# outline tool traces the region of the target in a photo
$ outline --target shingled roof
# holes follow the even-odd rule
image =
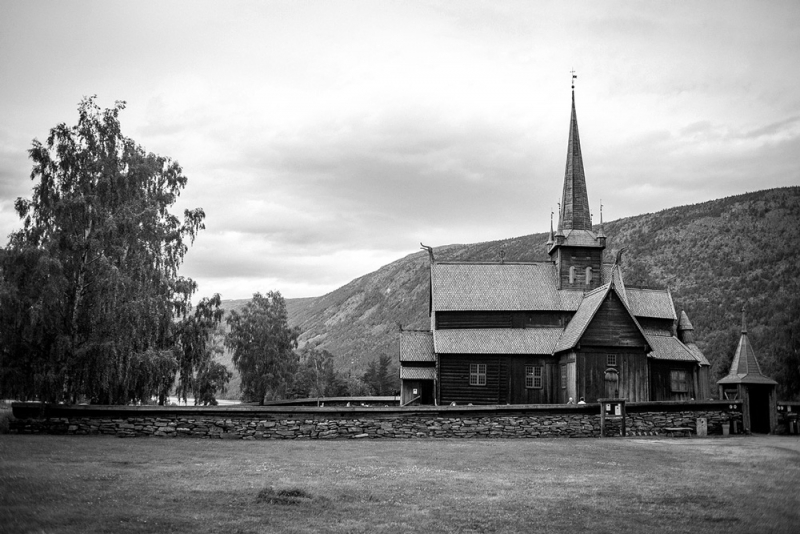
[[[417,367],[401,366],[400,371],[400,378],[404,380],[435,380],[436,376],[436,367]]]
[[[743,309],[742,328],[741,336],[728,375],[717,382],[717,384],[754,384],[777,385],[776,381],[765,376],[761,371],[753,348],[748,338]]]
[[[555,348],[556,352],[567,350],[575,346],[602,303],[612,284],[606,284],[586,294],[580,304],[578,309],[564,330]]]
[[[444,329],[434,331],[434,341],[435,351],[440,354],[536,354],[547,355],[552,354],[562,332],[562,328],[532,328],[530,329]]]
[[[577,311],[584,294],[580,291],[557,289],[558,281],[556,267],[552,262],[520,263],[471,263],[437,262],[431,268],[433,311],[515,311],[534,311],[538,310],[555,311]]]
[[[400,338],[400,362],[435,362],[435,357],[433,347],[433,339],[432,332],[426,331],[413,330],[411,331],[402,331]]]
[[[565,175],[558,228],[560,234],[569,230],[591,230],[591,218],[579,135],[575,103],[575,94],[573,88],[572,97],[572,103]]]
[[[697,362],[699,364],[709,364],[703,356],[701,360],[689,347],[684,344],[676,337],[670,334],[667,334],[662,331],[649,330],[645,332],[645,336],[652,350],[649,356],[655,359],[661,360]]]
[[[627,302],[636,317],[642,317],[677,320],[673,301],[669,290],[626,288]]]

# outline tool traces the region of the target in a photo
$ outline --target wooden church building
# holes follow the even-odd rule
[[[430,331],[402,331],[400,338],[400,367],[402,404],[540,404],[567,403],[570,399],[596,402],[598,398],[620,397],[632,401],[685,400],[709,397],[708,362],[694,342],[692,325],[683,311],[678,319],[669,289],[626,288],[619,256],[611,263],[605,261],[606,237],[601,224],[596,232],[592,227],[577,121],[573,88],[566,168],[557,231],[551,230],[547,245],[548,262],[462,262],[438,261],[430,248]]]

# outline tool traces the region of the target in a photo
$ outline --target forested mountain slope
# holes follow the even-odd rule
[[[678,311],[686,310],[695,328],[697,343],[712,363],[712,379],[726,371],[739,338],[742,304],[747,303],[748,330],[764,372],[781,382],[781,398],[786,398],[800,391],[800,186],[755,192],[613,221],[603,226],[608,238],[606,261],[611,261],[618,250],[626,248],[623,258],[626,283],[631,286],[670,288]],[[315,345],[336,355],[338,367],[342,372],[363,373],[368,362],[383,353],[397,357],[399,325],[407,329],[428,327],[429,260],[426,252],[420,250],[321,297],[286,300],[291,324],[302,328],[301,342]],[[505,261],[546,260],[546,232],[498,241],[435,247],[436,259],[498,261],[501,248],[505,250]],[[243,301],[226,301],[225,306],[240,305]]]

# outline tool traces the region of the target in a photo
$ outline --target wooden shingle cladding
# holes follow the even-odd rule
[[[576,311],[583,297],[583,291],[558,291],[557,286],[558,276],[554,262],[510,263],[435,262],[431,268],[432,284],[432,311],[436,313],[451,311],[502,311]]]
[[[433,335],[432,331],[414,330],[401,331],[399,349],[399,357],[401,365],[405,362],[429,362],[434,363],[436,360],[434,352]]]

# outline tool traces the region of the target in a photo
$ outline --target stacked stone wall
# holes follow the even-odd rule
[[[560,438],[600,437],[599,407],[583,406],[576,409],[553,410],[549,407],[517,409],[503,407],[495,410],[462,408],[456,411],[445,408],[423,411],[409,411],[401,408],[376,410],[360,409],[348,414],[325,409],[302,408],[297,410],[285,409],[277,413],[266,410],[248,412],[232,411],[228,416],[218,409],[205,416],[200,408],[189,414],[167,408],[137,413],[136,408],[109,409],[115,416],[58,408],[56,416],[44,414],[17,418],[11,422],[10,432],[24,434],[110,435],[125,437],[199,438],[204,439],[358,439],[463,438]],[[626,422],[627,435],[661,435],[670,427],[687,427],[694,430],[699,416],[708,419],[708,434],[722,434],[722,423],[741,420],[741,413],[726,406],[715,409],[676,411],[672,405],[669,410],[628,412]],[[619,436],[621,428],[621,417],[607,417],[605,436]]]

